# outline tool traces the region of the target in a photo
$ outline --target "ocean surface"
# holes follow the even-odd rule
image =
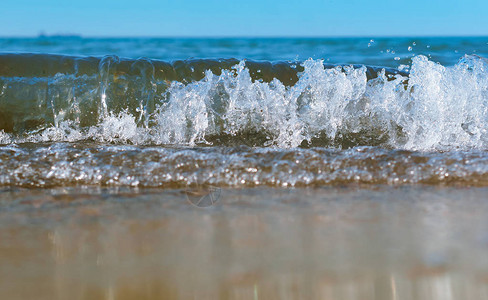
[[[488,299],[488,189],[488,37],[384,38],[90,38],[71,36],[43,36],[34,38],[0,38],[0,293],[12,299],[310,299]]]

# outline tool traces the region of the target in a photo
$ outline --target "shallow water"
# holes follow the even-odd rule
[[[171,298],[226,299],[315,298],[338,299],[488,299],[487,221],[488,145],[488,38],[212,39],[97,39],[72,37],[0,38],[0,265],[0,294],[10,299],[166,299]]]
[[[402,185],[421,184],[459,186],[486,186],[488,182],[488,159],[486,151],[477,151],[421,152],[401,150],[390,150],[377,147],[358,147],[347,150],[328,149],[316,147],[308,149],[298,148],[287,149],[271,148],[253,148],[245,146],[231,147],[173,147],[118,145],[108,145],[97,143],[78,142],[74,143],[30,143],[19,146],[13,145],[0,147],[0,187],[48,187],[46,188],[73,186],[182,188],[205,185],[240,188],[261,186],[274,187],[306,187],[331,186],[355,183],[372,185],[379,184]]]

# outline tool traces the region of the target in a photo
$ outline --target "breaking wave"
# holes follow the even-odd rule
[[[477,56],[464,56],[456,65],[447,67],[433,62],[422,56],[412,57],[412,64],[399,70],[357,65],[329,65],[320,60],[311,59],[301,62],[264,62],[228,60],[196,60],[167,62],[144,59],[129,60],[111,56],[101,58],[46,55],[7,54],[0,56],[0,144],[21,143],[92,141],[119,144],[189,146],[235,146],[240,145],[277,148],[320,147],[344,149],[359,146],[380,146],[384,148],[429,151],[467,150],[471,149],[484,150],[488,148],[488,61]]]

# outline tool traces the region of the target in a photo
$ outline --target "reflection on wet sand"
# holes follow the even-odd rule
[[[488,299],[488,203],[485,198],[487,188],[450,188],[417,186],[400,188],[380,187],[367,189],[356,187],[316,189],[251,189],[241,190],[223,189],[219,200],[212,207],[200,208],[189,203],[184,190],[78,188],[46,190],[8,189],[0,192],[0,293],[8,299],[314,299]]]

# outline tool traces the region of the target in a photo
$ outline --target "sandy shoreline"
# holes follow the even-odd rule
[[[488,299],[488,213],[487,188],[465,188],[422,186],[397,187],[381,186],[302,189],[277,189],[265,188],[220,190],[212,205],[206,208],[196,207],[185,190],[110,188],[29,189],[3,188],[0,193],[0,294],[7,299],[239,299],[282,299],[311,298],[336,299]]]

